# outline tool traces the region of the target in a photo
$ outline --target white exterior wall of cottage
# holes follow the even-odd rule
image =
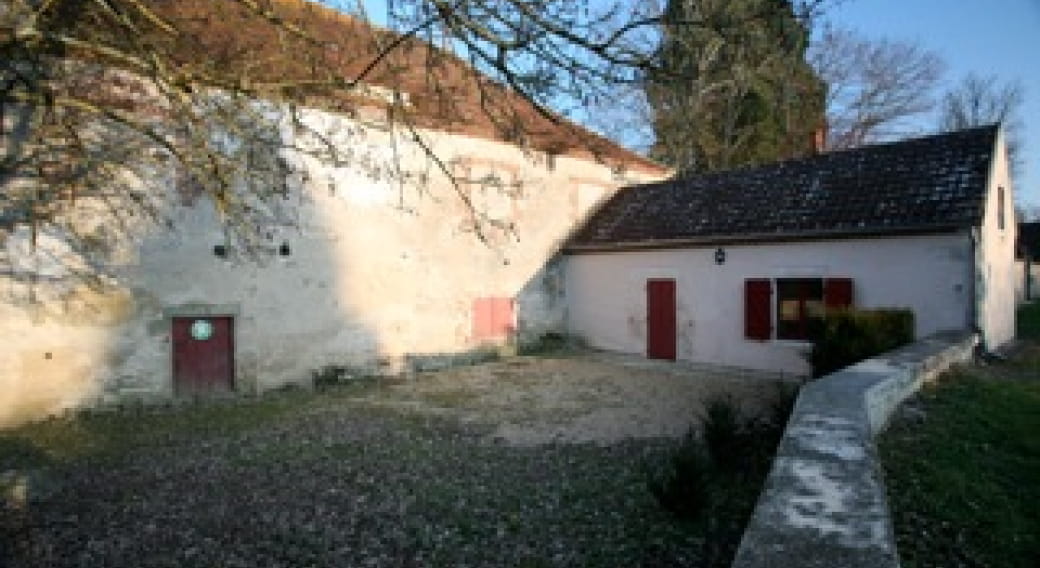
[[[1004,129],[1000,129],[996,142],[991,167],[983,220],[979,235],[976,282],[979,314],[978,323],[985,348],[992,350],[1001,347],[1015,337],[1016,295],[1015,287],[1022,274],[1016,270],[1014,249],[1017,235],[1017,227],[1014,208],[1014,195],[1006,150]]]
[[[779,340],[757,341],[744,338],[745,279],[812,278],[852,278],[855,307],[909,307],[914,311],[918,338],[939,330],[972,328],[972,248],[970,234],[966,233],[839,240],[802,241],[771,244],[722,246],[726,254],[724,264],[715,264],[715,247],[572,254],[567,257],[566,272],[569,332],[585,339],[593,347],[642,355],[646,350],[646,280],[658,278],[675,278],[677,302],[677,359],[806,375],[810,370],[802,354],[809,348],[805,342]],[[772,299],[774,329],[776,320],[775,291]]]
[[[360,141],[349,136],[349,119],[314,110],[307,119],[333,133],[344,133],[339,141],[370,166],[337,168],[310,162],[294,226],[273,231],[270,255],[259,264],[238,257],[232,249],[224,260],[214,255],[214,246],[226,242],[214,208],[206,200],[173,211],[177,226],[171,231],[153,228],[125,246],[118,285],[100,294],[80,285],[52,300],[27,301],[31,292],[22,284],[0,279],[5,298],[0,305],[0,427],[103,401],[170,396],[172,392],[170,318],[172,313],[227,313],[235,316],[235,389],[254,392],[309,380],[312,371],[331,364],[366,373],[406,371],[415,357],[451,357],[480,346],[473,334],[473,301],[483,297],[518,298],[518,331],[528,337],[564,326],[563,286],[558,268],[547,261],[595,202],[590,191],[607,198],[619,184],[651,180],[658,174],[630,170],[624,177],[598,161],[560,155],[547,162],[543,153],[481,138],[426,132],[427,140],[440,159],[469,169],[470,177],[500,176],[507,191],[473,189],[475,207],[515,229],[508,234],[486,227],[487,244],[476,238],[468,211],[437,167],[403,134],[391,145],[392,133],[380,130]],[[429,181],[398,181],[369,175],[373,168],[393,168],[397,159],[406,171],[426,173]],[[28,256],[27,231],[11,234],[5,243],[8,254]],[[288,257],[276,252],[283,242],[290,246]]]

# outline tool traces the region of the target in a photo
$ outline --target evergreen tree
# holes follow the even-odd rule
[[[646,76],[646,93],[652,109],[656,140],[650,155],[683,171],[709,171],[762,163],[812,153],[814,133],[824,124],[824,85],[805,59],[809,31],[789,0],[667,0],[657,68]]]

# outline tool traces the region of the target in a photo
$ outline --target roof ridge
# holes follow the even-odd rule
[[[981,224],[984,199],[995,150],[994,138],[998,125],[989,125],[758,166],[673,178],[669,180],[632,186],[609,199],[590,219],[570,243],[571,250],[601,248],[639,243],[702,243],[770,235],[780,238],[814,235],[892,234],[910,229],[935,232],[935,227],[967,227]]]
[[[515,144],[502,125],[516,122],[524,125],[523,135],[531,149],[595,160],[612,166],[619,165],[664,174],[669,168],[565,116],[555,109],[548,109],[550,116],[543,115],[531,101],[507,85],[475,67],[452,50],[431,43],[419,35],[413,35],[406,42],[409,48],[399,49],[365,77],[364,84],[407,93],[411,96],[416,126]],[[237,58],[249,56],[260,62],[259,73],[273,76],[280,82],[298,75],[304,79],[309,71],[298,62],[321,63],[319,73],[348,78],[370,63],[369,51],[377,48],[369,39],[384,34],[399,36],[398,32],[312,0],[274,0],[265,7],[277,17],[298,26],[320,45],[308,54],[278,52],[278,42],[266,42],[263,38],[271,33],[260,16],[228,6],[229,14],[237,14],[231,23],[218,18],[190,20],[190,14],[205,14],[213,9],[208,0],[165,2],[149,0],[164,15],[192,22],[187,28],[201,41],[180,48],[180,55],[190,61],[203,57],[207,45],[238,45],[238,51],[224,53],[222,64],[233,68]],[[495,110],[489,110],[475,93],[477,82],[484,82],[508,93],[508,100],[497,101]],[[441,71],[432,83],[416,70],[415,58],[432,58],[439,61]],[[329,91],[328,107],[339,107],[349,94]],[[438,114],[438,97],[448,100],[458,112]],[[316,92],[311,103],[320,107],[321,94]],[[338,31],[340,26],[352,28],[351,34]],[[338,46],[330,52],[321,46]],[[492,116],[496,111],[503,115],[497,118]]]
[[[763,169],[768,169],[832,158],[836,156],[853,154],[917,143],[922,143],[953,136],[963,136],[993,129],[995,135],[1000,126],[999,121],[988,124],[957,130],[932,133],[895,140],[879,142],[855,147],[825,151],[811,155],[788,158],[760,164],[745,165],[723,170],[716,170],[708,172],[695,172],[678,176],[674,179],[689,179],[719,175],[726,175],[737,172],[745,172]],[[665,180],[657,183],[665,183],[670,180]]]

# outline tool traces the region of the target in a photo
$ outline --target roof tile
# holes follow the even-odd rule
[[[996,125],[825,154],[755,167],[677,178],[661,182],[627,187],[606,202],[573,237],[568,248],[574,250],[618,246],[659,246],[674,242],[711,242],[851,234],[943,230],[980,224],[984,196],[997,130]]]

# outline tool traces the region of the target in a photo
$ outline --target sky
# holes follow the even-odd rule
[[[1018,114],[1023,123],[1023,168],[1013,185],[1019,204],[1040,208],[1040,0],[833,0],[827,7],[825,19],[837,26],[850,29],[870,38],[914,42],[938,54],[947,65],[940,92],[953,85],[969,73],[995,77],[1000,82],[1019,81],[1024,89],[1024,103]],[[380,20],[385,13],[386,0],[362,0],[375,20]],[[933,128],[938,119],[931,116],[922,118],[922,130]],[[615,0],[592,0],[594,4],[611,2]],[[330,4],[341,3],[345,0],[325,0]],[[635,2],[648,0],[625,0]]]
[[[993,76],[1002,82],[1019,80],[1024,88],[1024,103],[1019,115],[1023,123],[1023,172],[1013,183],[1019,204],[1040,207],[1040,0],[846,0],[829,8],[826,17],[834,24],[854,30],[871,38],[913,41],[939,55],[947,65],[944,87],[950,86],[971,72],[986,76]]]

